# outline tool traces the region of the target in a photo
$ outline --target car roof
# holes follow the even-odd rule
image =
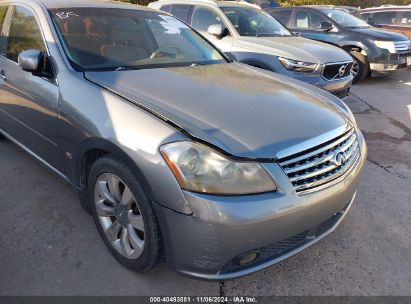
[[[199,4],[208,5],[216,7],[253,7],[259,9],[261,9],[256,5],[252,4],[245,1],[238,1],[234,0],[228,1],[206,0],[161,0],[156,2],[156,3],[165,4],[189,4],[194,5]]]
[[[114,8],[135,9],[149,11],[154,11],[151,9],[146,7],[133,4],[130,4],[117,1],[103,0],[86,0],[88,1],[80,0],[33,0],[36,2],[43,4],[46,8],[50,9],[69,8],[77,7],[98,8]]]
[[[390,6],[386,5],[388,6],[373,7],[369,8],[361,9],[361,12],[374,11],[384,11],[401,10],[411,10],[411,6],[400,6],[394,5]]]

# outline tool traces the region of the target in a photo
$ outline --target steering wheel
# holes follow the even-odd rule
[[[162,53],[168,53],[164,51],[166,50],[175,50],[175,55],[180,52],[180,49],[174,46],[169,45],[165,45],[159,48],[150,55],[150,59],[156,58]]]

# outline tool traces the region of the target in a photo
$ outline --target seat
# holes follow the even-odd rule
[[[105,62],[100,53],[101,43],[98,38],[88,35],[87,28],[83,17],[71,17],[64,25],[64,31],[63,36],[72,51],[71,55],[82,65],[93,65]]]
[[[302,29],[308,29],[309,27],[309,18],[308,13],[304,12],[297,14],[297,16],[296,27]]]

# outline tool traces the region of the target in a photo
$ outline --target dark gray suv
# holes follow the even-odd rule
[[[410,41],[408,37],[402,34],[388,31],[372,27],[364,21],[343,10],[334,7],[324,6],[313,6],[311,7],[288,7],[269,10],[269,13],[279,20],[290,29],[293,33],[308,38],[328,43],[340,47],[350,53],[354,60],[353,72],[354,76],[354,82],[358,82],[369,74],[372,76],[379,76],[405,69],[411,65],[411,58]]]
[[[127,267],[141,272],[148,271],[164,259],[175,270],[188,276],[206,279],[222,280],[237,277],[265,268],[301,251],[333,231],[343,219],[353,203],[366,157],[365,141],[351,112],[341,100],[322,90],[292,79],[243,64],[232,62],[185,24],[167,14],[146,8],[106,1],[19,0],[0,2],[1,47],[0,52],[0,132],[56,173],[78,190],[82,206],[91,214],[106,246],[117,260]]]

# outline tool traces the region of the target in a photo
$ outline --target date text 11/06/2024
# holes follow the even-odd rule
[[[256,298],[252,297],[234,296],[236,297],[216,296],[211,296],[209,297],[205,296],[191,297],[185,296],[180,297],[150,297],[150,303],[256,303],[258,302]]]

